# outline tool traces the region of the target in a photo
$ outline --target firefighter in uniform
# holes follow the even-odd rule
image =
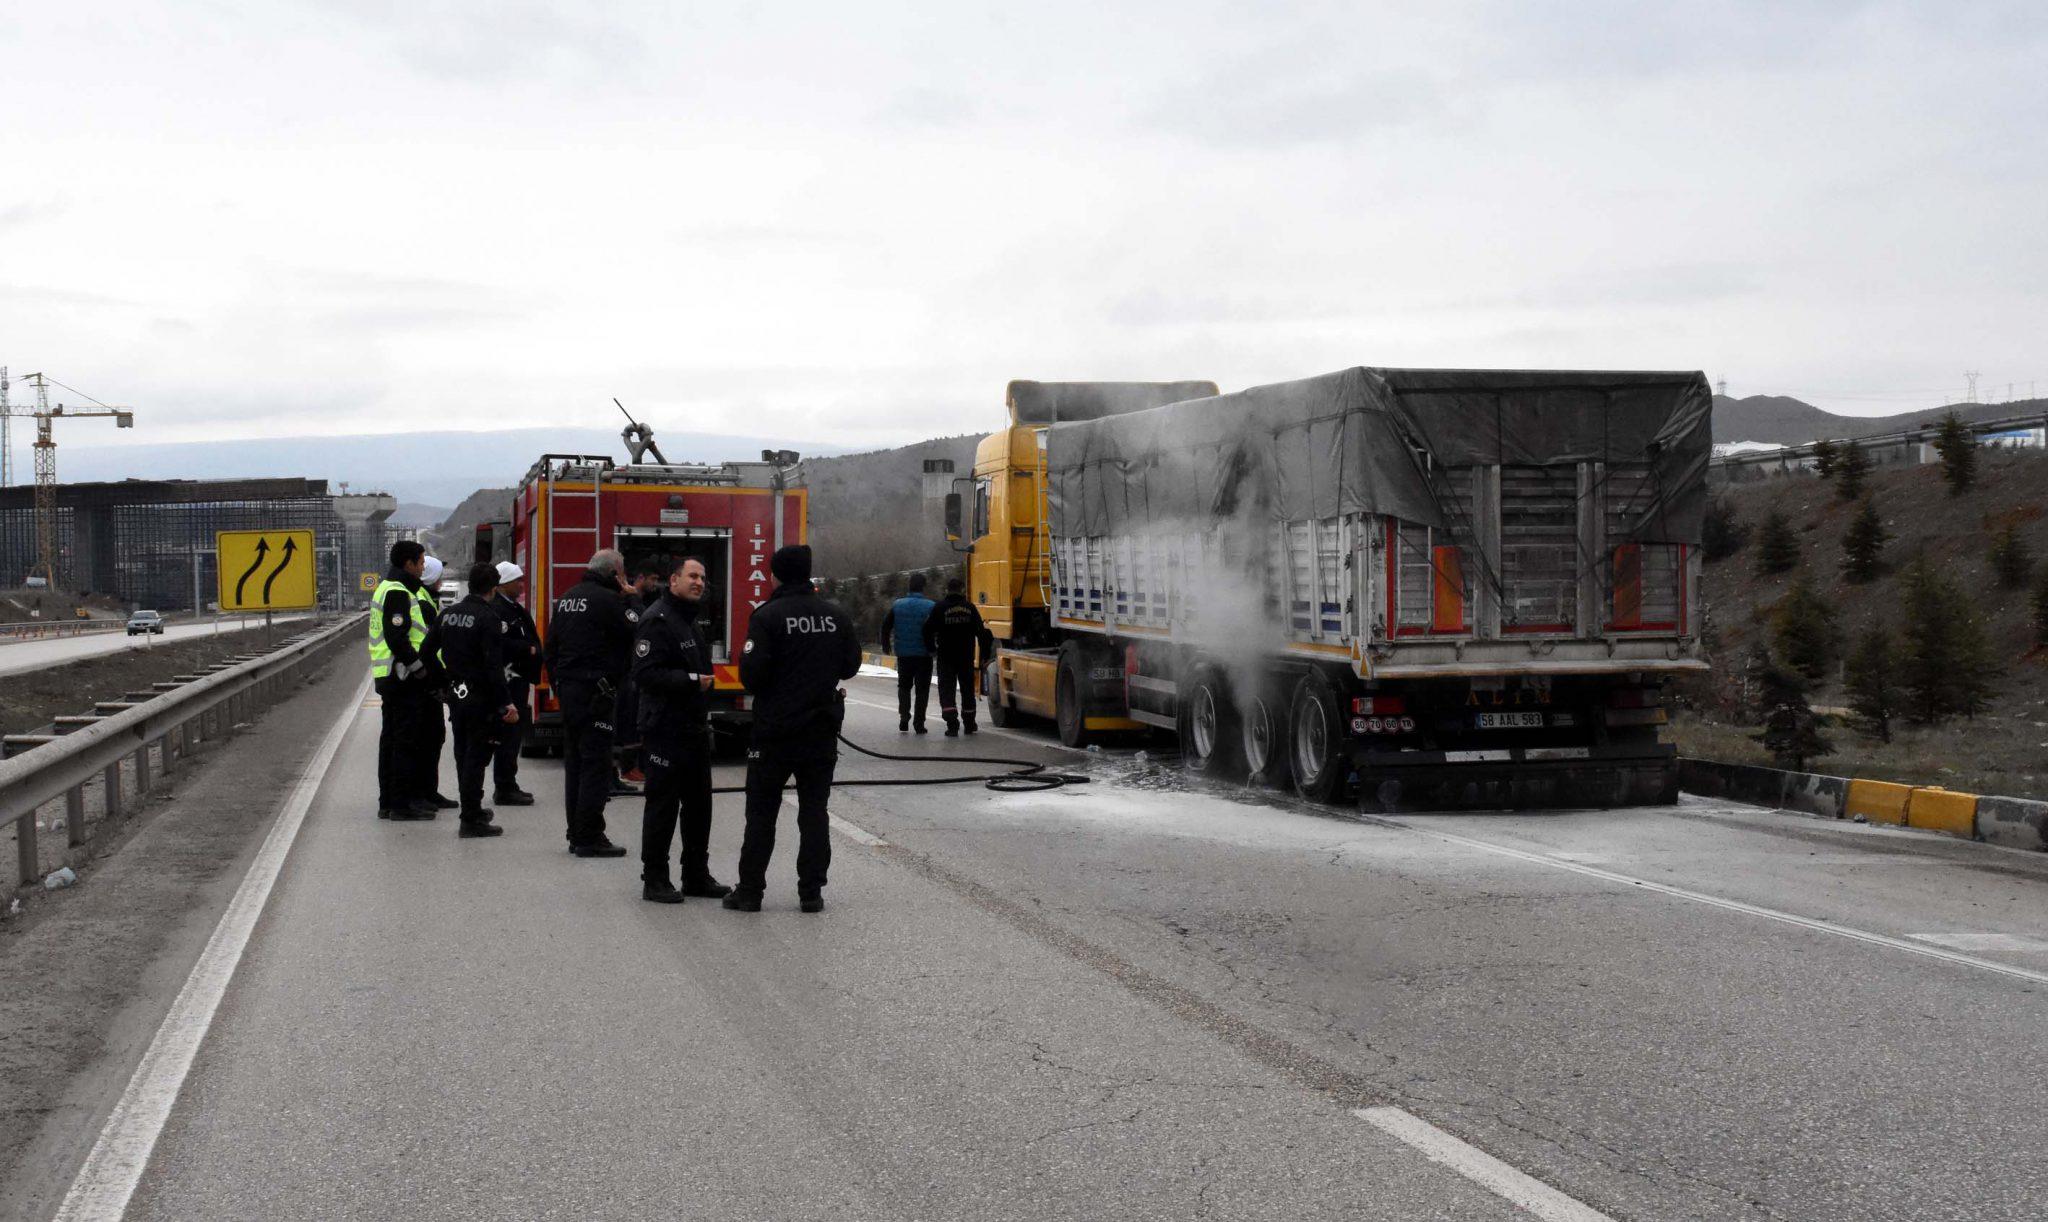
[[[843,698],[837,684],[859,673],[861,650],[851,617],[840,607],[816,594],[811,584],[812,549],[799,545],[776,550],[769,567],[777,586],[750,619],[740,665],[741,681],[755,702],[746,784],[746,822],[737,887],[723,902],[726,909],[759,912],[784,786],[794,776],[797,792],[799,842],[797,872],[801,911],[821,912],[830,856],[827,806],[837,757],[837,733],[843,718]]]
[[[562,712],[566,834],[571,852],[580,857],[621,857],[627,850],[606,838],[603,813],[615,776],[612,757],[617,701],[628,671],[634,632],[626,613],[623,557],[613,548],[596,551],[580,581],[554,601],[542,655]]]
[[[937,604],[924,624],[924,643],[935,659],[941,709],[946,725],[945,736],[955,737],[963,726],[967,735],[976,734],[976,687],[980,666],[993,657],[993,639],[976,608],[965,598],[963,581],[956,577],[948,580],[946,598]]]
[[[493,801],[502,806],[530,806],[536,802],[532,794],[521,789],[517,782],[520,751],[532,720],[530,691],[539,676],[541,661],[540,638],[532,616],[518,600],[524,589],[524,571],[509,561],[496,564],[497,588],[490,606],[507,627],[505,638],[506,668],[508,694],[518,710],[519,724],[504,731],[493,759]]]
[[[420,757],[433,739],[439,716],[439,704],[434,692],[436,684],[423,651],[427,642],[428,624],[418,595],[426,556],[421,543],[403,539],[390,547],[390,570],[373,592],[368,644],[373,684],[382,704],[378,757],[379,818],[404,820],[433,819],[438,809],[429,791],[419,789]]]
[[[639,692],[639,726],[646,783],[642,830],[643,898],[652,902],[679,903],[687,896],[722,898],[731,891],[708,872],[708,842],[712,818],[711,736],[705,694],[713,685],[713,664],[697,623],[706,589],[706,571],[701,561],[689,558],[673,569],[667,588],[642,615],[635,642],[631,677]],[[667,857],[680,818],[681,835],[680,889],[672,885]]]
[[[910,575],[907,594],[893,603],[882,624],[881,637],[896,657],[898,684],[899,732],[925,733],[932,667],[931,654],[924,641],[924,628],[934,608],[934,602],[925,595],[926,581],[924,573]]]
[[[482,561],[470,569],[468,594],[440,616],[441,655],[450,679],[451,711],[458,751],[456,764],[462,838],[501,835],[503,829],[493,824],[491,810],[483,806],[483,782],[506,726],[517,726],[519,718],[505,681],[507,625],[492,608],[492,597],[498,583],[496,566]]]

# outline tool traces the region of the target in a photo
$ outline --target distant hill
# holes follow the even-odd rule
[[[1828,412],[1798,399],[1785,396],[1758,395],[1744,398],[1714,397],[1713,439],[1716,443],[1765,442],[1783,445],[1804,444],[1824,437],[1834,439],[1861,437],[1900,430],[1940,419],[1949,408],[1928,408],[1882,416],[1846,416]],[[2036,399],[1994,404],[1957,405],[1954,409],[1964,420],[1989,420],[2048,411],[2048,400]]]
[[[928,459],[952,459],[956,477],[971,475],[974,451],[981,433],[932,440],[884,450],[822,458],[806,463],[806,484],[810,491],[811,536],[820,576],[839,578],[957,563],[958,558],[945,541],[937,507],[927,507],[922,500],[923,462]]]
[[[447,507],[400,502],[389,521],[394,526],[420,528],[433,527],[445,519],[452,511]]]
[[[618,431],[592,428],[524,428],[487,432],[429,432],[388,435],[316,436],[123,446],[64,445],[60,457],[60,476],[67,481],[119,480],[129,478],[223,478],[291,475],[327,479],[333,491],[344,481],[356,492],[385,491],[406,502],[432,506],[455,505],[477,488],[514,485],[543,452],[605,454],[622,463],[627,457]],[[836,448],[754,436],[679,432],[656,435],[664,454],[676,462],[757,459],[762,448],[793,449],[805,454],[836,452]]]

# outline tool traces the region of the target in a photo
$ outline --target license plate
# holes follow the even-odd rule
[[[1542,728],[1545,723],[1543,713],[1534,711],[1523,712],[1481,713],[1477,715],[1478,728]]]

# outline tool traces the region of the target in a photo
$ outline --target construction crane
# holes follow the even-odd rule
[[[38,547],[37,561],[29,574],[30,579],[40,576],[50,590],[56,590],[56,493],[55,444],[52,426],[56,418],[112,417],[120,428],[133,428],[133,409],[102,404],[94,400],[94,406],[83,408],[49,404],[49,388],[53,384],[67,390],[39,372],[27,376],[26,382],[35,389],[35,407],[23,414],[33,416],[37,429],[34,445],[35,513]]]
[[[13,471],[11,425],[11,418],[14,413],[9,397],[10,386],[7,367],[0,366],[0,488],[13,486]]]

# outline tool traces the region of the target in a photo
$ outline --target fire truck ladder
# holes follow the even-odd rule
[[[547,537],[550,591],[558,591],[574,584],[573,576],[584,569],[595,552],[606,546],[603,534],[601,513],[603,476],[613,466],[609,456],[547,454],[541,459],[544,476],[542,493],[548,527]],[[558,512],[560,505],[588,500],[590,507],[589,526],[562,524]],[[582,472],[587,470],[590,486],[587,492],[561,489],[558,485],[565,480],[580,482]],[[563,535],[575,537],[588,536],[588,548],[562,547]],[[571,580],[564,584],[556,578],[557,571],[565,568],[571,571]]]

